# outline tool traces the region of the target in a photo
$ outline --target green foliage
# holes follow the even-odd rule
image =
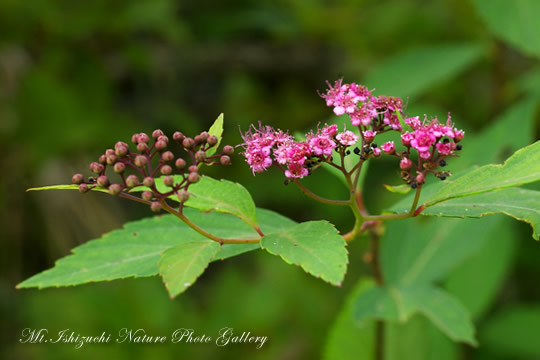
[[[333,225],[325,221],[309,221],[264,236],[261,241],[261,246],[272,254],[281,256],[286,263],[300,265],[305,271],[334,285],[340,285],[345,275],[348,262],[348,255],[345,241],[339,234]]]
[[[209,240],[207,241],[200,241],[186,242],[166,250],[162,254],[158,264],[160,274],[169,293],[172,298],[183,292],[194,283],[197,278],[202,274],[210,262],[220,250],[220,245],[214,241]]]
[[[354,306],[354,316],[357,322],[361,323],[372,318],[377,318],[389,321],[396,321],[405,322],[416,313],[420,313],[427,317],[443,332],[454,341],[460,341],[475,345],[474,328],[466,308],[448,293],[430,286],[398,286],[386,285],[382,287],[375,287],[358,297]]]
[[[540,31],[540,24],[537,17],[540,12],[540,3],[535,0],[515,0],[510,2],[503,0],[474,0],[473,2],[478,12],[493,33],[502,39],[508,42],[520,50],[529,55],[540,57],[540,40],[537,35]]]
[[[408,184],[402,184],[393,186],[385,184],[384,185],[385,189],[393,193],[401,194],[405,194],[409,193],[412,189]]]
[[[218,137],[218,141],[215,146],[214,146],[206,151],[207,156],[211,156],[214,155],[220,144],[222,139],[223,131],[224,114],[223,113],[218,116],[218,117],[209,129],[208,131],[209,135]]]

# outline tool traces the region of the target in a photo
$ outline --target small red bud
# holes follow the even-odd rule
[[[101,173],[104,169],[104,167],[103,165],[96,162],[92,162],[89,167],[90,171],[96,174],[97,174]]]
[[[156,213],[159,213],[161,209],[161,204],[158,202],[152,202],[150,206],[151,210],[152,211]]]
[[[162,141],[168,144],[169,140],[169,139],[166,135],[162,135],[158,137],[157,141]]]
[[[150,186],[154,185],[154,179],[151,177],[145,177],[143,180],[143,185],[147,187],[152,187]]]
[[[180,142],[183,141],[185,137],[184,136],[181,132],[177,131],[173,134],[173,138],[176,142]]]
[[[224,155],[228,155],[230,156],[234,154],[234,147],[233,147],[229,145],[225,145],[223,148],[222,152]]]
[[[209,138],[209,133],[205,131],[204,131],[199,135],[200,137],[200,141],[203,143],[207,142],[208,136]]]
[[[198,166],[194,165],[190,165],[192,166],[189,166],[188,171],[191,173],[198,173]]]
[[[72,183],[77,185],[82,183],[84,180],[84,176],[82,174],[78,173],[79,174],[74,174],[72,178]]]
[[[173,160],[174,159],[174,155],[171,151],[167,151],[163,153],[161,157],[163,161],[168,162]]]
[[[113,169],[115,173],[119,173],[119,174],[124,172],[125,170],[125,164],[121,162],[117,162],[114,166],[114,168]]]
[[[195,153],[195,159],[200,162],[204,161],[206,159],[206,155],[205,151],[200,150]]]
[[[117,196],[122,190],[122,186],[118,184],[113,184],[109,186],[108,190],[111,195]]]
[[[417,177],[416,175],[416,180],[418,184],[423,184],[425,179],[424,175],[422,174],[424,173],[418,173]]]
[[[190,138],[184,138],[182,142],[182,144],[184,148],[189,149],[193,147],[195,143],[194,139]]]
[[[182,203],[186,202],[189,198],[189,193],[185,190],[181,190],[177,192],[177,194],[178,200]]]
[[[188,181],[193,184],[198,182],[200,179],[200,175],[198,173],[192,172],[188,175]]]
[[[166,176],[164,177],[163,178],[163,183],[167,186],[168,186],[172,187],[174,183],[174,178],[171,176]]]
[[[111,154],[106,156],[106,161],[108,165],[112,165],[116,163],[117,159],[117,156],[113,154]]]
[[[145,201],[150,201],[153,197],[153,193],[150,191],[144,191],[142,194],[142,199],[147,200]]]
[[[99,163],[103,165],[107,164],[106,163],[106,155],[101,155],[98,160]]]
[[[128,147],[128,146],[125,142],[121,141],[119,141],[115,144],[114,148],[115,146],[115,150],[121,147]]]
[[[129,150],[127,146],[118,146],[120,147],[116,148],[115,153],[118,157],[122,157],[121,158],[126,156]]]
[[[135,158],[134,162],[137,167],[142,167],[146,165],[147,163],[147,158],[145,156],[139,155]]]
[[[148,144],[146,143],[140,143],[138,144],[137,145],[137,150],[142,153],[143,152],[145,152],[148,148]]]
[[[161,129],[157,129],[153,131],[152,136],[155,140],[156,139],[163,135],[164,134]]]
[[[139,141],[139,134],[135,133],[137,134],[133,134],[131,138],[131,142],[135,143],[136,145]]]
[[[168,175],[172,173],[172,169],[171,166],[167,165],[163,165],[160,169],[161,174],[166,175]]]
[[[207,141],[208,145],[213,146],[217,144],[218,140],[219,139],[215,136],[209,136],[207,139]]]
[[[85,193],[89,191],[88,186],[87,184],[83,183],[79,185],[79,189],[78,189],[80,193]]]
[[[149,136],[145,133],[139,133],[138,138],[138,142],[141,143],[148,143],[149,139]]]
[[[230,157],[226,155],[222,155],[220,158],[220,164],[223,165],[231,165],[231,159]]]
[[[137,176],[135,175],[129,175],[126,179],[126,185],[128,188],[132,188],[138,185],[139,184],[139,180]]]
[[[160,151],[160,152],[166,149],[167,147],[167,143],[165,141],[161,140],[160,140],[156,142],[155,145],[156,150]]]
[[[108,187],[110,183],[107,177],[107,176],[102,175],[97,178],[97,185],[101,187],[106,188]]]
[[[175,165],[179,170],[183,170],[184,169],[186,165],[186,161],[184,159],[180,158],[178,158],[175,163]]]

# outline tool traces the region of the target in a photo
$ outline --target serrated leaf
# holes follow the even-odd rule
[[[188,191],[192,194],[185,205],[203,211],[210,211],[214,210],[220,212],[231,214],[236,216],[253,227],[258,226],[255,204],[248,191],[240,184],[224,180],[216,180],[206,176],[202,176],[200,181],[190,186]]]
[[[326,340],[323,359],[328,360],[343,360],[372,359],[374,355],[374,348],[375,326],[374,321],[362,323],[359,327],[353,319],[353,315],[355,302],[363,293],[373,288],[376,285],[372,279],[361,279],[347,297],[346,301],[335,321],[331,327]]]
[[[223,131],[224,115],[225,114],[221,113],[210,128],[208,132],[210,136],[216,136],[218,140],[218,141],[215,146],[212,147],[206,151],[207,156],[211,156],[214,155],[220,144],[221,143]]]
[[[202,274],[214,256],[220,251],[221,247],[217,242],[209,240],[207,241],[200,241],[186,242],[174,247],[170,248],[163,252],[158,264],[160,274],[168,291],[171,298],[173,298],[184,291],[195,282],[198,277]]]
[[[448,44],[450,45],[432,46],[412,49],[396,55],[369,72],[364,82],[369,87],[377,87],[377,94],[386,94],[391,96],[414,97],[423,93],[435,85],[460,73],[480,59],[486,49],[483,45],[473,44]]]
[[[521,188],[510,188],[501,190],[489,192],[467,197],[459,198],[454,199],[437,204],[424,210],[422,215],[428,215],[448,217],[477,218],[498,213],[507,215],[521,221],[529,223],[533,229],[533,238],[539,241],[540,235],[540,191],[529,190]]]
[[[447,293],[431,286],[413,287],[403,287],[385,286],[373,288],[359,296],[355,302],[354,315],[356,321],[360,323],[375,318],[391,321],[407,322],[410,317],[417,313],[424,315],[452,340],[477,345],[474,336],[474,328],[467,310],[453,297]]]
[[[76,285],[92,282],[111,280],[130,277],[146,277],[158,274],[158,263],[161,253],[168,249],[187,242],[200,241],[205,242],[209,240],[196,232],[172,215],[164,215],[127,223],[123,228],[111,232],[98,239],[90,241],[73,249],[72,254],[57,261],[54,267],[35,275],[19,284],[18,288],[36,287],[40,288]],[[206,230],[218,236],[229,238],[252,238],[257,236],[256,232],[248,225],[236,217],[216,212],[205,214],[193,209],[185,209],[185,214],[194,222]],[[295,222],[269,210],[258,209],[258,216],[262,230],[266,232],[280,231]],[[222,246],[222,250],[216,260],[236,255],[259,248],[259,244],[227,244]]]
[[[278,232],[268,233],[262,238],[261,246],[269,252],[275,255],[279,255],[286,263],[300,265],[305,271],[330,283],[336,285],[340,285],[344,277],[347,267],[348,259],[345,241],[339,234],[333,225],[325,221],[309,221],[288,228]]]
[[[500,0],[475,0],[473,2],[478,12],[487,24],[490,30],[497,36],[508,42],[522,51],[529,55],[540,57],[540,38],[537,36],[540,32],[540,23],[538,20],[538,14],[540,14],[540,2],[536,0],[516,0],[512,1]]]
[[[389,191],[393,193],[404,194],[406,194],[410,192],[412,188],[411,187],[410,185],[404,184],[392,186],[391,185],[383,184],[384,187]]]

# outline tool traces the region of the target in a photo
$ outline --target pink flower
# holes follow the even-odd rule
[[[337,146],[335,142],[331,140],[328,136],[322,135],[317,135],[313,136],[308,136],[308,143],[310,147],[313,154],[317,156],[325,155],[330,156],[333,150]]]
[[[416,177],[416,180],[418,184],[423,184],[425,180],[425,175],[424,177],[423,173],[418,173]]]
[[[399,132],[402,128],[398,117],[395,113],[390,113],[386,112],[384,117],[383,119],[383,123],[392,127],[393,130],[398,130]]]
[[[376,135],[376,132],[369,130],[367,130],[363,132],[363,136],[364,140],[368,143],[371,143],[374,139]]]
[[[365,87],[354,84],[342,84],[343,79],[339,79],[332,85],[327,81],[329,88],[325,94],[320,94],[326,101],[327,106],[334,106],[334,112],[336,115],[351,114],[356,111],[358,102],[363,101],[369,93]]]
[[[352,132],[347,130],[342,133],[339,133],[336,137],[336,138],[342,145],[346,146],[350,146],[354,145],[357,141],[359,137]]]
[[[369,126],[374,118],[377,118],[378,115],[376,109],[372,107],[369,103],[364,103],[363,106],[356,110],[354,113],[350,114],[351,122],[353,126],[358,126],[360,125]]]
[[[418,129],[422,127],[422,123],[417,115],[416,117],[406,118],[404,120],[405,124],[406,123],[414,129]]]
[[[333,137],[338,132],[338,128],[337,125],[333,124],[334,125],[329,125],[325,124],[325,126],[322,130],[322,134],[329,137]]]
[[[378,147],[374,148],[373,149],[373,155],[376,157],[380,157],[382,152],[380,151],[382,150]]]
[[[246,158],[247,163],[249,164],[253,172],[253,174],[262,172],[272,165],[272,160],[269,154],[270,152],[268,148],[254,148],[249,150],[244,153]]]
[[[461,141],[464,137],[465,133],[463,130],[458,129],[454,129],[454,141],[457,142]]]
[[[409,170],[412,166],[412,161],[408,158],[403,158],[400,162],[400,168],[403,170]]]
[[[410,146],[411,140],[415,139],[414,138],[414,136],[412,133],[406,132],[401,135],[401,140],[402,144],[408,147]]]
[[[444,156],[450,155],[453,149],[452,145],[450,145],[454,143],[437,143],[436,146],[437,149],[440,154]]]
[[[296,163],[302,165],[304,164],[307,157],[311,155],[310,147],[305,143],[299,143],[295,142],[288,147],[286,154],[286,162],[290,164],[291,163]]]
[[[432,144],[435,142],[436,138],[428,129],[419,129],[414,132],[414,139],[410,140],[410,145],[421,153],[423,152],[427,152]]]
[[[291,163],[285,172],[285,176],[288,178],[302,178],[309,175],[309,173],[308,169],[297,163]]]
[[[391,141],[384,143],[382,146],[382,151],[389,155],[394,153],[395,151],[395,146],[393,141]]]
[[[428,151],[424,152],[420,152],[419,154],[420,158],[425,159],[423,160],[427,160],[431,157],[431,153]]]

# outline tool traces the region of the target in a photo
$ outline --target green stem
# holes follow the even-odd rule
[[[313,192],[308,189],[296,179],[293,180],[293,181],[305,195],[313,199],[326,204],[335,205],[341,205],[341,206],[350,204],[350,201],[340,200],[334,200],[325,198],[313,193]]]
[[[410,209],[408,212],[399,214],[394,214],[374,215],[366,216],[365,219],[368,220],[389,220],[402,219],[406,218],[413,217],[417,208],[421,191],[422,185],[421,185],[417,187],[415,197]]]

